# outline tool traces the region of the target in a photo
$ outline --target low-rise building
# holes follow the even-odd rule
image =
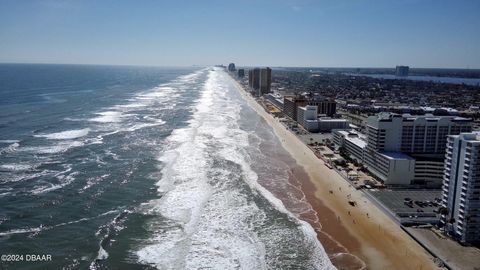
[[[364,163],[368,170],[386,185],[393,186],[399,186],[410,185],[414,179],[415,171],[415,159],[401,152],[378,152],[368,153],[368,149],[365,158],[366,162]]]
[[[348,121],[345,119],[334,119],[327,117],[318,117],[318,107],[313,105],[308,105],[306,106],[297,108],[297,122],[304,127],[307,131],[314,132],[329,132],[335,129],[348,129]]]
[[[297,108],[297,117],[298,121],[297,122],[301,125],[308,131],[313,132],[317,132],[318,130],[318,121],[317,117],[318,113],[317,109],[319,109],[315,106],[311,106],[307,105],[307,106]]]
[[[343,149],[344,153],[345,154],[352,159],[353,159],[360,163],[364,163],[364,156],[366,144],[365,138],[360,134],[354,131],[350,130],[335,130],[331,133],[333,133],[333,139],[334,143],[339,149]]]
[[[441,188],[443,180],[444,170],[444,161],[436,159],[425,159],[418,157],[420,158],[415,158],[415,172],[414,179],[412,184],[423,185],[433,188]]]
[[[346,119],[342,119],[325,117],[320,117],[322,118],[318,118],[318,130],[322,132],[329,132],[335,129],[347,129],[349,128],[349,124],[347,120]]]
[[[278,94],[272,93],[270,93],[265,96],[267,100],[275,106],[280,110],[283,111],[284,109],[284,101],[282,96]]]

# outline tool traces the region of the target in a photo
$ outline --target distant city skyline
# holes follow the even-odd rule
[[[234,62],[237,66],[308,67],[385,67],[394,68],[398,65],[406,65],[412,68],[480,68],[480,21],[478,17],[480,1],[443,1],[425,0],[381,1],[370,0],[344,1],[325,0],[321,1],[306,0],[252,1],[84,1],[68,0],[22,1],[0,0],[0,63],[52,63],[120,65],[174,66],[209,65]]]

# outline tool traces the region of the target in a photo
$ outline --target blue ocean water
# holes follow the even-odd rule
[[[231,78],[222,70],[205,68],[112,67],[106,66],[0,64],[0,254],[49,254],[53,261],[39,263],[23,262],[2,262],[2,268],[9,269],[313,269],[328,269],[333,268],[311,226],[296,217],[310,205],[303,201],[295,203],[298,213],[287,210],[282,202],[260,184],[264,181],[277,181],[288,199],[288,166],[258,150],[267,140],[271,147],[281,147],[270,128],[247,106],[238,93]]]

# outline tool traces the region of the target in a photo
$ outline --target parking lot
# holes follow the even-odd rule
[[[408,221],[433,222],[438,219],[434,210],[438,209],[439,205],[435,203],[435,199],[441,197],[441,190],[387,190],[389,189],[380,190],[379,189],[367,191],[372,195],[387,208],[394,213],[404,222]],[[404,203],[406,198],[411,199],[412,203],[411,207]],[[426,202],[430,202],[430,205],[426,205]],[[425,204],[422,206],[417,204]]]

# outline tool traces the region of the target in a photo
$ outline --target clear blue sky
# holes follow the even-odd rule
[[[240,65],[359,67],[390,67],[401,64],[416,67],[437,67],[480,68],[480,0],[444,0],[324,0],[251,0],[196,1],[110,0],[89,1],[59,0],[32,1],[24,0],[0,0],[0,62],[107,64],[151,65],[172,66],[205,65],[234,62]]]

